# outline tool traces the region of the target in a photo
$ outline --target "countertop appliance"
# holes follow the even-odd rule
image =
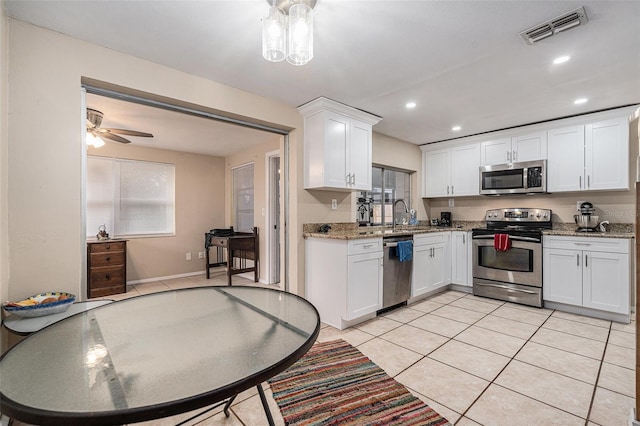
[[[357,220],[359,225],[362,226],[371,225],[373,221],[373,212],[372,207],[373,199],[363,197],[359,197],[357,201]]]
[[[546,160],[534,161],[482,166],[480,168],[480,194],[487,195],[518,194],[529,193],[542,193],[546,192]]]
[[[446,227],[451,227],[452,221],[451,216],[451,212],[441,212],[441,216],[439,224],[439,226]]]
[[[507,208],[488,210],[485,217],[486,228],[472,228],[473,270],[473,295],[491,298],[538,307],[543,307],[542,290],[542,231],[552,227],[552,210],[529,208]],[[498,250],[496,240],[507,234],[510,247],[505,250]]]
[[[591,202],[586,201],[581,203],[579,210],[581,214],[577,215],[574,215],[574,219],[578,227],[576,230],[578,232],[605,232],[604,224],[608,224],[610,222],[605,221],[600,224],[598,215],[594,215],[595,209]]]
[[[383,297],[382,310],[404,303],[410,298],[411,288],[412,266],[412,260],[400,261],[398,253],[398,243],[405,241],[413,241],[413,236],[396,236],[392,237],[385,237],[383,240]]]

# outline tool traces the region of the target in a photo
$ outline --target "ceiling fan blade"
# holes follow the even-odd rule
[[[108,132],[98,132],[97,135],[101,138],[103,138],[122,143],[130,143],[132,142],[124,138]]]
[[[120,134],[132,136],[143,137],[153,137],[153,134],[149,133],[130,130],[123,129],[107,128],[106,129],[102,129],[111,133],[115,133]]]

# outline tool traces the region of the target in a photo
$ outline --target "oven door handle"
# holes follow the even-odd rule
[[[502,289],[506,289],[510,291],[516,292],[520,292],[530,294],[537,294],[536,292],[528,290],[520,289],[515,288],[504,285],[494,284],[479,283],[475,283],[474,285],[490,287],[498,288]]]
[[[540,239],[532,237],[510,236],[509,238],[514,241],[521,241],[530,242],[541,243]],[[472,239],[483,240],[488,240],[493,239],[495,238],[495,234],[491,235],[482,235],[472,236]]]

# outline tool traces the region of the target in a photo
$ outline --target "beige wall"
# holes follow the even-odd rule
[[[473,197],[458,197],[454,199],[455,206],[452,208],[448,207],[448,198],[430,199],[430,217],[440,217],[440,211],[451,211],[453,220],[467,220],[478,221],[482,220],[487,209],[514,207],[526,207],[552,209],[554,222],[574,222],[573,216],[576,212],[576,201],[589,201],[593,203],[600,221],[608,220],[612,223],[634,223],[636,212],[635,198],[636,162],[638,155],[638,118],[629,124],[629,191],[597,191],[548,194],[529,196],[524,195],[520,196],[487,197],[483,196]]]
[[[275,151],[280,149],[280,136],[274,134],[273,139],[271,142],[241,152],[226,158],[226,191],[227,195],[226,200],[226,223],[235,227],[234,219],[235,215],[234,209],[232,183],[232,169],[244,164],[253,163],[254,167],[254,226],[258,226],[259,238],[260,261],[259,263],[259,278],[261,282],[266,282],[267,258],[267,221],[266,212],[267,208],[266,201],[267,197],[266,182],[266,172],[265,153]]]
[[[0,301],[4,301],[8,299],[8,287],[9,283],[8,268],[8,73],[8,21],[5,13],[5,0],[0,0]]]
[[[201,106],[209,110],[227,112],[232,115],[289,129],[302,128],[302,118],[295,109],[271,100],[114,51],[106,49],[15,20],[9,20],[9,72],[1,75],[9,75],[9,134],[8,155],[11,159],[6,176],[2,176],[2,183],[8,185],[8,253],[2,257],[8,260],[9,279],[6,287],[7,298],[16,299],[42,291],[57,290],[82,294],[84,239],[81,190],[83,145],[81,139],[83,123],[80,91],[81,79],[85,77]],[[306,220],[296,204],[297,194],[292,194],[291,240],[291,291],[297,291],[299,284],[295,280],[303,275],[303,258],[295,248],[301,244],[301,223]],[[297,130],[293,130],[289,135],[292,157],[302,163]],[[290,179],[292,188],[298,188],[301,181],[300,167],[293,164]],[[7,100],[6,92],[1,99]]]
[[[108,143],[100,148],[89,147],[88,155],[149,161],[175,164],[175,235],[167,237],[129,238],[127,245],[127,281],[130,282],[205,271],[205,261],[198,258],[198,252],[204,251],[204,232],[212,228],[225,226],[225,158],[113,143]],[[96,230],[87,230],[87,239],[95,239]],[[192,260],[186,261],[186,252],[192,253]]]

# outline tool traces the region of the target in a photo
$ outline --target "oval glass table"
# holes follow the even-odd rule
[[[181,289],[130,298],[77,314],[47,327],[31,335],[7,352],[0,360],[0,405],[4,415],[33,424],[123,424],[171,416],[214,404],[225,404],[225,415],[235,395],[256,385],[269,423],[273,424],[261,383],[283,371],[304,355],[316,340],[320,327],[319,315],[315,307],[299,296],[267,288],[223,286]]]

